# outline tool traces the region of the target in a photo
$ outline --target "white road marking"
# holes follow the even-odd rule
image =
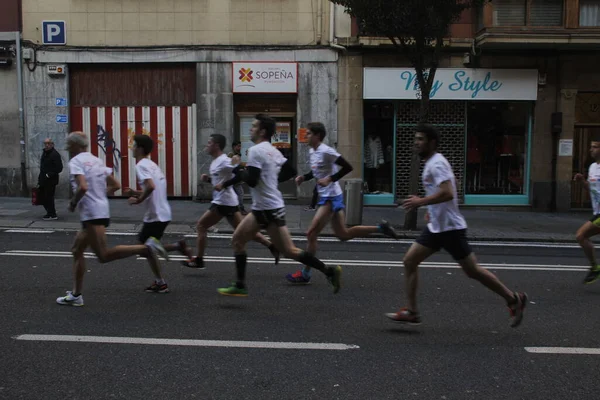
[[[577,244],[553,242],[529,242],[481,241],[469,241],[471,245],[483,247],[521,247],[544,248],[554,248],[577,249],[581,247]],[[382,238],[357,238],[352,240],[348,243],[379,244],[412,244],[415,239],[400,239],[398,240]],[[225,239],[230,240],[233,236],[230,234],[220,234],[216,233],[212,234],[208,233],[208,237],[214,239]],[[319,237],[319,242],[333,242],[342,243],[338,238],[329,236]],[[292,239],[295,242],[304,242],[308,240],[305,236],[293,236]],[[189,238],[196,238],[196,234],[185,234],[184,237]],[[264,236],[268,238],[268,234]]]
[[[41,234],[50,234],[56,232],[53,230],[44,230],[24,229],[10,229],[5,231],[7,233],[22,233]]]
[[[279,349],[304,350],[333,350],[338,351],[359,349],[359,346],[339,343],[268,342],[258,341],[237,341],[215,340],[170,339],[154,338],[118,337],[90,336],[60,335],[45,335],[26,334],[13,337],[17,340],[34,341],[69,342],[90,343],[125,344],[176,346],[209,347],[246,348]]]
[[[566,265],[556,264],[552,265],[544,264],[517,264],[495,263],[480,263],[482,267],[495,270],[516,270],[539,271],[559,271],[582,272],[588,271],[589,268],[579,265]],[[344,266],[402,268],[404,263],[400,261],[374,260],[370,260],[321,259],[325,264],[332,265],[338,264]],[[0,254],[0,256],[45,257],[71,258],[71,253],[67,251],[45,251],[23,250],[9,250]],[[461,268],[455,262],[438,262],[428,261],[419,266],[425,268],[446,269],[457,269]],[[235,258],[227,256],[205,256],[204,258],[207,262],[224,263],[233,263]],[[269,257],[250,257],[246,262],[254,264],[269,264],[273,263],[273,258]],[[298,265],[297,261],[286,259],[282,259],[279,264],[292,265]],[[181,261],[187,258],[180,255],[172,255],[169,257],[171,261]],[[85,258],[95,258],[94,253],[86,252],[84,254]],[[137,257],[137,261],[145,261],[144,257]]]
[[[547,354],[565,354],[588,355],[600,355],[600,348],[587,348],[565,347],[525,347],[525,350],[530,353]]]
[[[479,247],[505,247],[528,248],[543,248],[566,249],[580,249],[579,245],[575,243],[561,242],[529,242],[499,241],[471,241],[470,244]],[[385,238],[356,238],[351,241],[352,243],[371,244],[396,244],[409,245],[413,243],[415,239],[403,239],[397,240]],[[7,233],[29,233],[48,234],[58,232],[54,230],[32,229],[10,229],[3,231]],[[122,231],[109,231],[106,235],[117,236],[133,236],[138,235],[138,232]],[[209,233],[207,237],[214,239],[231,240],[232,235],[224,233]],[[335,237],[327,236],[319,237],[319,242],[336,243],[340,243],[340,240]],[[168,232],[167,235],[180,235],[186,238],[196,238],[196,234],[190,234],[186,232]],[[293,242],[307,242],[306,236],[292,236]],[[65,232],[78,231],[77,229],[61,229],[60,232]]]

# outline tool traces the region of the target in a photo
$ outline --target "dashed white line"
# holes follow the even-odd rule
[[[281,342],[251,341],[206,340],[180,339],[147,338],[129,337],[82,336],[70,335],[63,335],[25,334],[14,337],[15,340],[33,341],[69,342],[88,343],[121,344],[176,346],[207,347],[244,348],[299,350],[331,350],[335,351],[354,350],[359,349],[359,346],[339,343]]]
[[[545,354],[557,354],[592,355],[600,355],[600,348],[588,348],[566,347],[525,347],[525,350],[530,353]]]
[[[56,232],[53,230],[44,230],[24,229],[8,229],[10,230],[5,230],[6,233],[22,233],[41,234],[48,234]]]

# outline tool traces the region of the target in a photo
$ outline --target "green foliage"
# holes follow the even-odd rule
[[[448,37],[450,25],[457,22],[464,11],[482,6],[489,0],[332,0],[333,3],[343,6],[348,14],[356,18],[362,30],[370,36],[386,37],[407,56],[416,72],[419,87],[427,90],[421,90],[421,98],[427,103],[438,65],[444,38]],[[427,109],[421,111],[427,113]],[[426,119],[426,115],[421,116]]]

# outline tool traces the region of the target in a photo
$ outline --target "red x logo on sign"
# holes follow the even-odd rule
[[[245,82],[251,82],[253,79],[253,75],[252,77],[253,72],[251,68],[241,68],[239,71],[240,75],[239,77],[240,81]]]

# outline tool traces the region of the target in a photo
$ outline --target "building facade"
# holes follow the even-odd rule
[[[599,133],[599,76],[594,66],[600,61],[600,2],[595,0],[495,0],[481,9],[465,12],[458,23],[453,25],[431,95],[431,120],[442,132],[441,151],[448,156],[457,176],[461,201],[464,205],[525,206],[543,210],[566,210],[589,206],[589,197],[572,178],[576,172],[585,172],[591,161],[588,154],[589,140]],[[355,24],[351,35],[336,40],[348,48],[347,56],[340,61],[340,74],[348,73],[352,87],[340,88],[340,93],[350,93],[350,97],[339,110],[339,115],[351,115],[362,121],[362,131],[354,130],[348,142],[362,143],[363,175],[371,193],[365,196],[365,204],[395,204],[408,194],[413,127],[418,118],[418,101],[415,89],[414,74],[408,61],[391,48],[387,40],[361,35]],[[345,122],[340,118],[340,132],[345,132]]]
[[[105,160],[125,186],[135,186],[134,161],[131,155],[132,136],[139,133],[151,135],[158,145],[151,157],[165,170],[169,183],[168,194],[175,197],[210,197],[210,187],[199,182],[198,177],[209,170],[210,158],[202,151],[210,134],[219,133],[227,136],[229,146],[233,140],[241,140],[245,151],[250,145],[248,131],[253,114],[267,112],[277,119],[276,145],[294,164],[299,171],[307,171],[308,149],[303,139],[303,129],[309,121],[323,121],[329,129],[328,142],[334,146],[337,142],[337,113],[338,51],[329,45],[330,3],[318,0],[167,0],[163,1],[111,0],[27,0],[23,5],[24,70],[28,173],[30,182],[36,177],[42,140],[47,136],[52,137],[65,158],[64,139],[69,131],[82,130],[89,136],[92,152]],[[290,181],[280,187],[287,197],[310,196],[313,188],[306,185],[298,189]],[[59,192],[63,197],[69,195],[65,177]]]

